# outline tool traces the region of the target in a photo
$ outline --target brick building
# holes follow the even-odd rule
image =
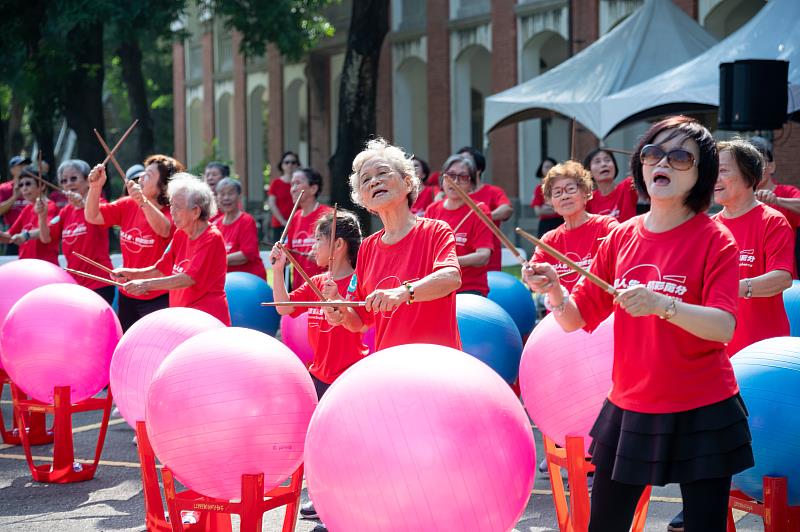
[[[487,180],[501,186],[522,205],[528,205],[534,187],[533,172],[544,154],[561,159],[569,156],[570,122],[562,118],[530,120],[494,131],[486,140],[482,135],[484,98],[548,70],[597,40],[642,4],[641,0],[391,0],[390,31],[383,45],[378,90],[377,133],[428,161],[435,170],[453,150],[465,145],[485,146],[488,160]],[[326,11],[338,34],[322,43],[300,63],[289,63],[272,47],[264,57],[246,61],[238,52],[238,35],[224,30],[218,20],[193,11],[175,26],[188,30],[189,38],[173,44],[174,70],[175,156],[192,166],[204,159],[215,140],[220,157],[232,161],[236,173],[242,178],[250,208],[263,202],[262,175],[268,162],[276,163],[285,149],[299,152],[302,162],[327,174],[327,161],[335,149],[338,89],[345,51],[350,1],[346,0]],[[673,0],[676,4],[719,40],[725,38],[752,17],[764,4],[764,0]],[[800,134],[787,127],[775,133],[775,152],[782,181],[800,181],[793,169],[800,166]],[[646,125],[639,122],[614,133],[605,140],[608,146],[631,147]],[[597,145],[598,139],[578,128],[577,158]]]

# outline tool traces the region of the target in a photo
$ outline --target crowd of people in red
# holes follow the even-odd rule
[[[600,289],[539,248],[523,267],[521,277],[565,330],[594,329],[612,312],[616,318],[613,386],[593,429],[592,457],[596,466],[590,530],[616,530],[628,527],[645,485],[681,484],[686,522],[701,530],[724,530],[731,475],[753,464],[746,413],[728,358],[752,342],[790,332],[780,295],[796,276],[794,253],[796,227],[800,221],[800,190],[774,182],[776,168],[769,143],[761,139],[716,142],[705,126],[680,115],[653,124],[632,154],[631,175],[621,179],[613,152],[599,147],[581,162],[545,159],[536,174],[542,178],[531,203],[540,219],[541,239],[612,286],[614,295]],[[297,316],[318,299],[344,302],[308,310],[309,339],[316,357],[309,368],[319,395],[349,366],[368,354],[363,334],[374,327],[376,350],[412,342],[462,347],[456,320],[456,292],[488,295],[487,271],[501,269],[501,243],[464,200],[465,192],[497,227],[513,215],[512,203],[501,188],[484,182],[485,158],[475,148],[461,148],[434,173],[426,162],[378,138],[354,158],[349,183],[352,201],[380,219],[382,229],[364,239],[356,214],[322,204],[323,178],[316,170],[302,166],[296,152],[285,152],[268,190],[271,214],[273,294],[280,313]],[[242,209],[242,187],[224,163],[210,163],[202,179],[188,174],[179,160],[156,154],[128,172],[124,196],[110,203],[102,197],[107,169],[77,160],[64,161],[56,170],[63,204],[59,207],[28,160],[16,156],[10,163],[13,179],[0,186],[0,212],[9,228],[0,237],[19,258],[37,258],[57,263],[59,244],[69,267],[102,277],[104,267],[119,286],[119,317],[126,330],[143,315],[166,306],[193,306],[231,324],[224,287],[226,272],[244,271],[265,279],[255,219]],[[108,228],[118,226],[123,267],[111,268]],[[111,301],[115,291],[104,283],[78,276],[75,280]],[[712,453],[701,452],[722,439],[728,444]],[[306,518],[315,515],[312,503],[302,509]],[[287,276],[287,259],[300,266]],[[713,201],[723,209],[709,217]]]

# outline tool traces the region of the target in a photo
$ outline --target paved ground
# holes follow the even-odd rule
[[[100,467],[95,478],[87,482],[63,485],[37,483],[32,481],[21,447],[0,445],[0,531],[18,530],[28,532],[115,531],[144,531],[143,499],[136,449],[132,442],[133,431],[119,418],[113,418],[109,430]],[[519,532],[544,532],[557,530],[555,516],[548,478],[539,475],[526,511],[515,530]],[[646,530],[665,531],[667,523],[680,508],[678,487],[654,489]],[[97,435],[96,423],[101,419],[96,413],[84,413],[74,417],[76,452],[78,458],[87,458],[92,454]],[[761,531],[764,527],[754,516],[739,514],[738,531]],[[274,511],[265,515],[264,531],[279,531],[282,518],[282,511]],[[6,387],[1,407],[6,420],[10,419],[10,402]],[[34,456],[51,456],[52,448],[48,446],[34,447]],[[296,531],[309,532],[315,523],[311,521],[299,521]],[[537,433],[538,450],[541,456],[541,439]]]

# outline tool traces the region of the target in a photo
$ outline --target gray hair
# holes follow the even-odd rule
[[[477,185],[477,170],[475,162],[471,157],[458,154],[454,154],[447,158],[441,169],[441,173],[443,176],[453,164],[462,163],[467,167],[469,175],[473,188]]]
[[[366,147],[354,159],[352,165],[352,172],[349,178],[351,193],[351,198],[356,205],[364,206],[360,193],[360,173],[363,166],[369,161],[377,157],[385,159],[390,166],[404,178],[409,179],[411,183],[411,189],[407,197],[409,208],[412,206],[418,195],[421,185],[420,179],[416,174],[411,156],[407,155],[401,148],[391,145],[381,137],[367,142]]]
[[[176,196],[182,196],[186,197],[190,208],[198,207],[200,210],[200,219],[206,221],[217,213],[217,208],[214,194],[206,183],[198,177],[185,172],[180,172],[173,175],[169,182],[167,192],[171,203]]]
[[[229,177],[225,177],[218,182],[216,186],[216,191],[219,192],[222,188],[227,187],[233,187],[236,191],[237,195],[242,195],[242,186],[240,182],[236,179]]]
[[[58,166],[57,173],[57,178],[59,182],[63,175],[64,171],[70,168],[77,170],[78,172],[82,174],[84,178],[88,177],[91,169],[88,163],[82,160],[78,159],[70,159],[64,161]]]

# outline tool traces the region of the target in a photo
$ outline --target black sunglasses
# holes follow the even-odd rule
[[[657,145],[649,144],[643,147],[640,153],[640,159],[643,165],[655,166],[666,156],[668,165],[675,170],[683,171],[688,170],[698,164],[694,156],[690,151],[680,148],[674,149],[667,152]]]

